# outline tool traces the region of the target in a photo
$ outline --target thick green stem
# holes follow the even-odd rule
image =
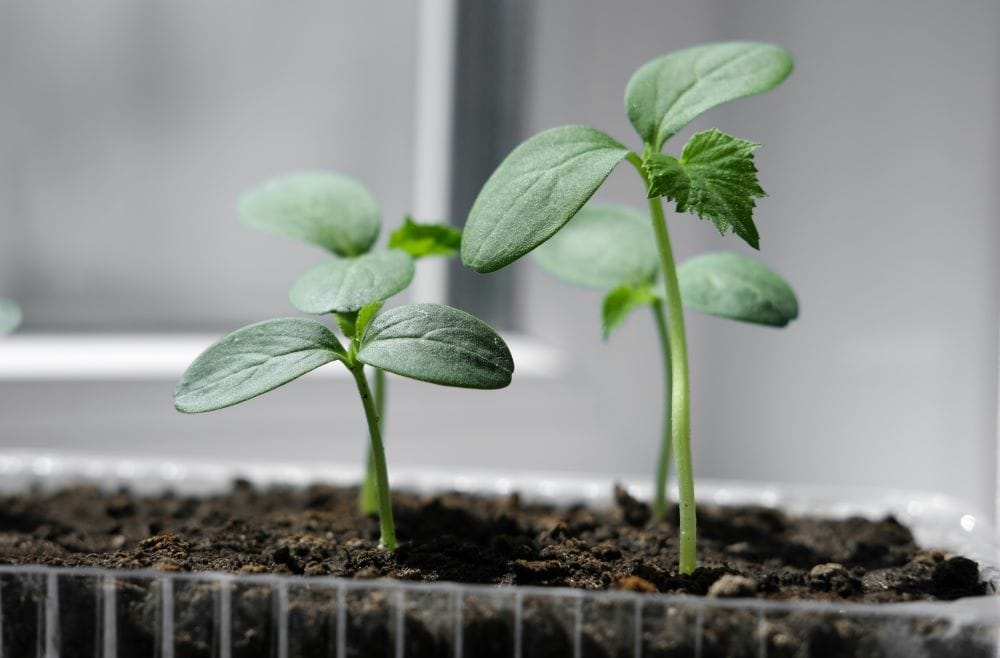
[[[376,486],[381,535],[380,546],[390,551],[395,550],[397,544],[395,534],[387,469],[384,449],[379,426],[379,417],[374,399],[365,374],[363,364],[359,363],[349,368],[354,378],[363,403],[370,434],[371,454],[375,472]]]
[[[690,574],[697,567],[697,530],[690,433],[689,376],[683,307],[672,249],[660,198],[656,197],[648,200],[665,285],[668,316],[668,334],[671,374],[670,399],[672,440],[679,492],[679,509],[680,541],[679,570],[681,574]],[[642,160],[632,152],[627,158],[638,170],[648,190],[649,181],[642,167]]]
[[[376,514],[379,510],[378,504],[377,481],[375,466],[370,444],[366,450],[366,464],[365,477],[360,488],[358,502],[360,513],[367,515]],[[374,368],[374,402],[382,433],[384,434],[385,422],[385,372],[379,368]]]
[[[672,443],[670,406],[664,403],[659,459],[657,465],[653,507],[653,515],[655,519],[660,520],[664,519],[668,511],[668,502],[667,489],[671,459],[671,449]],[[657,298],[650,307],[655,321],[663,365],[664,387],[664,400],[671,400],[671,383],[670,370],[671,366],[669,336],[662,302]]]

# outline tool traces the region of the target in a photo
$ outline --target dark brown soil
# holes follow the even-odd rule
[[[836,521],[798,518],[765,508],[699,508],[699,567],[690,577],[677,573],[677,532],[673,513],[664,521],[651,520],[648,507],[619,490],[610,509],[560,508],[522,503],[516,495],[500,499],[451,494],[423,497],[397,494],[394,507],[400,547],[393,555],[378,548],[378,521],[356,511],[356,491],[316,485],[305,490],[259,490],[238,482],[230,496],[200,499],[171,496],[135,499],[126,492],[107,494],[96,488],[79,487],[55,493],[38,492],[0,500],[0,564],[32,564],[182,571],[330,575],[358,579],[380,578],[495,584],[519,584],[734,597],[876,602],[953,599],[985,594],[975,561],[916,546],[910,532],[892,517],[874,521],[857,518]],[[764,640],[752,639],[748,652],[766,640],[770,656],[848,655],[835,647],[856,648],[858,630],[843,625],[817,624],[809,637],[783,652],[780,627]],[[705,655],[734,655],[726,626],[739,616],[705,617],[704,637],[697,642]],[[643,655],[690,655],[650,647]],[[712,654],[713,636],[720,642],[720,653]],[[537,655],[565,655],[556,649]]]
[[[357,513],[355,491],[316,485],[305,490],[258,490],[239,482],[230,496],[198,499],[171,496],[135,499],[124,492],[111,495],[86,487],[0,499],[0,563],[194,571],[260,572],[496,584],[520,584],[778,599],[797,598],[883,602],[958,598],[985,594],[976,562],[916,546],[910,532],[891,517],[876,521],[857,518],[836,521],[794,517],[766,508],[699,508],[699,568],[689,577],[677,573],[677,531],[673,513],[663,522],[652,521],[648,507],[618,489],[616,507],[596,511],[579,506],[562,509],[521,503],[516,495],[502,499],[449,495],[422,497],[396,495],[394,507],[400,546],[394,555],[378,548],[378,520]]]

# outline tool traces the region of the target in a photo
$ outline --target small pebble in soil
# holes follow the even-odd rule
[[[642,527],[650,520],[651,516],[650,509],[648,505],[637,500],[630,495],[624,487],[616,485],[614,489],[614,493],[615,501],[621,512],[624,520],[628,525],[635,527]]]
[[[646,593],[653,593],[657,591],[656,586],[647,580],[635,575],[629,575],[627,576],[620,576],[613,579],[614,587],[619,590]]]
[[[751,578],[735,574],[724,574],[709,587],[707,594],[708,597],[726,598],[737,598],[752,597],[756,595],[758,590],[758,585],[757,581]]]
[[[985,593],[985,584],[979,581],[979,569],[977,563],[965,557],[957,556],[942,561],[935,566],[931,578],[932,584],[935,595],[942,599],[951,600],[967,596],[978,596]]]
[[[532,561],[520,559],[513,562],[513,569],[517,582],[523,584],[542,584],[560,578],[568,572],[561,562],[557,560],[548,560]]]
[[[834,593],[842,597],[847,597],[858,594],[863,590],[862,582],[851,574],[844,566],[838,563],[823,563],[815,566],[810,570],[808,579],[809,585],[813,590]]]

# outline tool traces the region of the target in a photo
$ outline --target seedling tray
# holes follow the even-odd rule
[[[0,658],[259,657],[275,658],[422,657],[508,658],[707,656],[841,655],[831,643],[848,628],[862,633],[855,656],[1000,656],[1000,543],[987,521],[950,497],[914,492],[700,481],[699,501],[723,505],[752,504],[829,517],[894,515],[911,529],[920,544],[957,552],[978,561],[992,596],[937,603],[870,604],[747,600],[530,587],[511,587],[291,576],[0,566]],[[125,485],[139,494],[170,490],[189,496],[224,491],[237,476],[258,484],[356,483],[357,467],[304,465],[235,465],[6,453],[0,455],[0,490],[6,493],[89,481],[114,490]],[[395,468],[393,487],[422,492],[453,490],[504,495],[517,490],[526,499],[563,503],[611,504],[611,478],[475,473],[460,475]],[[648,497],[649,486],[639,483],[628,486],[635,496]]]

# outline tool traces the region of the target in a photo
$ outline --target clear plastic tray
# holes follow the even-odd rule
[[[768,601],[543,588],[351,580],[337,578],[0,566],[0,658],[196,658],[346,658],[350,657],[547,658],[651,658],[665,656],[883,656],[888,657],[997,656],[1000,643],[1000,597],[990,596],[943,603],[872,604]],[[987,523],[951,498],[921,493],[700,481],[699,500],[719,504],[762,504],[822,516],[893,514],[910,527],[921,544],[962,553],[979,561],[992,593],[1000,589],[1000,543]],[[11,492],[34,486],[57,487],[84,480],[112,488],[127,486],[143,494],[168,489],[186,495],[225,490],[236,476],[261,484],[347,483],[356,480],[357,467],[194,464],[17,453],[0,453],[0,490]],[[526,498],[563,503],[582,501],[598,505],[610,502],[612,479],[478,473],[460,476],[397,468],[393,473],[394,487],[420,491],[458,490],[502,494],[517,490]],[[648,496],[648,485],[629,485],[633,495]]]

